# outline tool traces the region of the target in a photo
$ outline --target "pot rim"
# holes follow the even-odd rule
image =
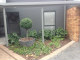
[[[35,40],[35,38],[31,37],[32,38],[33,38],[32,40],[24,41],[20,40],[23,39],[21,38],[18,40],[22,42],[26,42],[30,41]]]

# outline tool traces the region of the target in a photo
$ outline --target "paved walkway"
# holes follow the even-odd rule
[[[10,60],[11,59],[12,60],[16,60],[13,58],[2,50],[0,48],[0,60],[7,60],[5,59]]]
[[[5,45],[6,44],[5,37],[0,37],[0,43],[1,45]]]
[[[2,45],[0,45],[0,60],[26,60],[24,58],[10,50],[4,46]]]
[[[80,41],[75,43],[65,50],[57,55],[57,56],[51,58],[48,60],[80,60]]]

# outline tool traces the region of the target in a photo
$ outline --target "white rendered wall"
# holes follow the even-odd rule
[[[6,3],[6,0],[0,0],[0,3]]]

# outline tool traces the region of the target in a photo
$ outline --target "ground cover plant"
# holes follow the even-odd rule
[[[35,30],[31,30],[28,32],[28,36],[31,37],[36,38],[36,39],[35,43],[31,46],[30,47],[22,46],[20,45],[18,41],[19,37],[16,33],[14,34],[15,33],[9,34],[9,39],[10,43],[9,41],[10,45],[9,43],[9,49],[13,50],[14,52],[20,54],[20,55],[29,56],[27,55],[31,56],[35,57],[35,58],[39,56],[45,55],[50,53],[56,48],[62,47],[61,46],[61,41],[64,41],[67,34],[67,31],[62,28],[59,28],[55,30],[45,30],[44,33],[45,37],[44,35],[45,41],[43,44],[42,41],[41,37],[38,36],[42,36],[41,32],[42,31],[38,32]],[[17,38],[14,38],[15,37]],[[16,41],[17,41],[17,42],[16,43]],[[11,43],[12,42],[14,43]]]
[[[8,34],[9,41],[9,45],[17,45],[19,43],[19,39],[20,37],[15,33],[10,33],[12,34]]]
[[[38,38],[37,33],[37,31],[35,30],[30,30],[28,34],[29,34],[29,37]]]
[[[26,29],[27,39],[28,37],[28,31],[32,26],[32,20],[29,18],[23,18],[20,22],[20,26],[25,29]]]
[[[46,54],[51,53],[49,52],[53,49],[48,46],[44,44],[40,41],[36,41],[31,47],[29,47],[18,45],[14,45],[10,46],[10,49],[19,54],[24,55],[28,55],[28,54],[30,55],[35,54],[33,55],[38,56],[42,54]]]

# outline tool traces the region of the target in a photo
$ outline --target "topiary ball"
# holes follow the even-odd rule
[[[28,18],[25,18],[20,21],[20,26],[25,29],[30,29],[32,26],[32,20]]]

